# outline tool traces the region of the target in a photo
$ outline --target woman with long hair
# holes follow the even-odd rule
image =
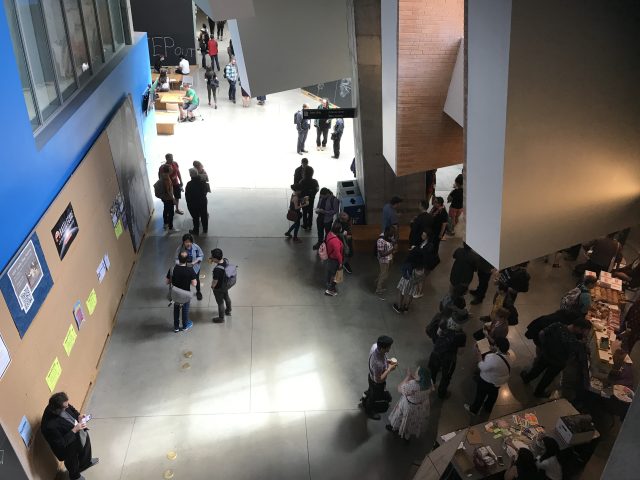
[[[423,422],[429,414],[429,393],[432,385],[428,371],[421,366],[414,370],[407,369],[406,375],[398,387],[398,391],[401,395],[400,399],[393,409],[388,419],[388,423],[385,428],[391,432],[395,432],[407,442],[411,436],[419,437],[422,429]]]
[[[306,206],[305,199],[301,198],[301,191],[299,186],[294,184],[295,185],[291,185],[292,192],[290,200],[289,209],[287,216],[288,219],[293,222],[289,229],[284,234],[288,239],[292,238],[291,232],[293,232],[293,242],[300,243],[301,241],[298,237],[298,233],[302,216],[302,208]]]

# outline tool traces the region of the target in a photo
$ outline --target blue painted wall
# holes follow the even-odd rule
[[[141,97],[150,81],[149,57],[146,34],[135,34],[134,44],[128,54],[55,135],[41,149],[37,150],[28,117],[4,8],[0,7],[0,64],[2,68],[3,99],[0,111],[0,134],[2,177],[0,191],[0,203],[3,207],[4,212],[0,238],[0,271],[4,269],[9,261],[63,187],[103,129],[113,113],[128,94],[132,94],[142,140],[152,138],[153,118],[143,118],[141,107]]]

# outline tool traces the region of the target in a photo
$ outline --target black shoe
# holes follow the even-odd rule
[[[318,250],[321,243],[317,243],[313,245],[312,249],[314,250]]]
[[[225,310],[225,315],[227,316],[231,316],[231,312],[232,314],[231,310]]]
[[[199,235],[199,231],[190,229],[189,232],[190,234],[195,235]]]
[[[289,232],[285,232],[284,235],[286,237],[290,239],[292,236]]]
[[[523,371],[520,372],[520,376],[524,384],[528,384],[530,381],[527,376],[527,372],[523,370]]]
[[[386,424],[385,427],[386,430],[393,433],[394,432],[393,427],[391,424]]]
[[[335,156],[331,156],[332,159],[337,159],[340,157]]]
[[[216,317],[215,316],[212,320],[213,323],[222,323],[224,322],[224,318]]]
[[[350,274],[354,273],[352,271],[351,266],[345,263],[344,265],[343,263],[343,268],[346,273]]]
[[[300,155],[303,155],[303,153],[301,152],[296,152]]]
[[[199,290],[196,294],[196,297],[198,301],[201,301],[203,297],[202,293]]]
[[[373,420],[380,420],[381,418],[381,416],[377,413],[367,413],[368,417]]]
[[[308,151],[306,150],[302,150],[303,153],[308,153]]]
[[[404,310],[395,303],[392,306],[393,309],[396,313],[401,314],[403,311]]]

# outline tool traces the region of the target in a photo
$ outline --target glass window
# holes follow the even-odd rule
[[[33,96],[31,85],[26,65],[26,60],[22,44],[20,33],[17,27],[17,20],[15,16],[15,12],[12,0],[4,0],[5,10],[7,14],[13,46],[13,49],[16,59],[23,92],[28,113],[33,131],[38,127],[40,123],[38,118]]]
[[[76,73],[79,79],[81,84],[86,82],[91,75],[91,71],[79,7],[78,0],[62,0],[67,21],[67,25],[72,53],[75,64]]]
[[[125,41],[121,9],[119,0],[109,0],[109,4],[111,16],[111,22],[113,29],[114,36],[114,40],[116,45],[116,49],[123,45]]]
[[[50,45],[56,70],[58,75],[58,83],[63,100],[67,99],[77,88],[72,60],[69,47],[61,5],[58,0],[49,0],[42,3],[45,15]]]
[[[114,51],[113,38],[110,21],[110,16],[108,4],[108,0],[96,0],[97,5],[97,9],[103,48],[104,58],[107,59],[111,57]]]
[[[101,41],[98,29],[94,4],[94,0],[81,0],[81,8],[88,42],[91,61],[95,73],[98,67],[104,63],[103,58]]]
[[[47,119],[57,108],[60,104],[55,81],[55,75],[45,34],[45,29],[41,6],[39,3],[20,0],[17,4],[18,18],[32,81],[36,99],[43,121]]]

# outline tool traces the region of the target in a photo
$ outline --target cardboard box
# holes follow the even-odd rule
[[[595,430],[591,420],[591,416],[587,415],[578,414],[576,415],[564,416],[559,418],[556,424],[556,430],[567,445],[577,445],[587,443],[593,439]]]

